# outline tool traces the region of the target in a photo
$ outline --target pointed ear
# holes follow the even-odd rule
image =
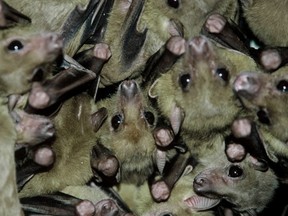
[[[155,88],[157,85],[159,78],[155,80],[151,86],[148,91],[148,94],[150,98],[156,98],[157,96],[156,91],[155,93]]]
[[[102,125],[106,119],[108,115],[107,109],[104,107],[101,108],[91,115],[91,122],[93,127],[93,131],[96,132],[97,132]]]
[[[254,168],[254,169],[262,172],[266,172],[268,169],[269,168],[267,162],[263,160],[259,159],[257,159],[254,157],[250,155],[248,155],[248,157]]]
[[[25,15],[21,13],[3,1],[0,1],[0,29],[3,28],[8,28],[13,26],[17,24],[27,24],[31,23],[31,19]]]

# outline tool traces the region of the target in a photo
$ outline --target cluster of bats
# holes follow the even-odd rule
[[[286,36],[288,21],[288,1],[284,0],[156,0],[33,0],[0,0],[0,114],[2,123],[0,133],[0,215],[107,216],[248,216],[285,215],[288,203],[282,195],[287,190],[288,178],[288,97],[288,40]]]

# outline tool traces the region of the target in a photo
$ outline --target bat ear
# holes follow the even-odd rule
[[[183,176],[187,175],[192,172],[193,168],[194,167],[190,164],[188,164],[185,168],[182,175]]]
[[[240,0],[240,2],[243,7],[247,7],[251,6],[254,2],[254,0]]]
[[[8,28],[13,26],[17,24],[27,24],[31,23],[31,19],[25,15],[21,13],[3,1],[0,1],[0,29],[3,28]]]
[[[93,131],[96,132],[97,132],[102,125],[106,119],[108,115],[107,109],[104,107],[101,108],[97,111],[91,115],[91,122],[93,126]]]
[[[155,87],[157,86],[158,82],[159,79],[156,79],[153,83],[149,89],[148,94],[150,98],[156,98],[157,96],[157,94],[155,92]]]
[[[253,156],[249,155],[248,157],[254,168],[254,169],[262,172],[266,172],[268,169],[269,168],[267,162],[263,160],[254,158]]]

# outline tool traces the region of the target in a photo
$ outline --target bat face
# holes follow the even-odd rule
[[[236,76],[240,71],[247,70],[256,66],[253,60],[243,54],[219,47],[213,44],[204,37],[195,37],[186,42],[186,49],[183,57],[177,63],[172,70],[165,74],[157,80],[150,90],[151,94],[156,96],[162,113],[169,118],[172,125],[174,121],[183,122],[181,127],[185,130],[192,131],[195,135],[198,133],[206,133],[209,131],[226,127],[241,112],[241,108],[236,101],[232,89],[232,83]],[[180,108],[184,118],[177,113]]]
[[[96,14],[102,12],[102,7],[105,0],[92,0],[88,1],[84,0],[62,1],[61,2],[54,0],[45,3],[44,5],[42,1],[36,0],[32,6],[29,1],[24,1],[10,0],[9,4],[15,8],[31,18],[32,22],[29,27],[31,32],[36,30],[47,31],[51,31],[59,33],[63,37],[63,41],[64,45],[63,48],[66,55],[73,56],[83,44],[94,32],[97,27],[99,14]],[[37,7],[37,10],[34,8]]]
[[[0,43],[1,43],[1,48],[0,52],[2,57],[1,60],[1,77],[0,82],[2,86],[2,91],[8,94],[15,93],[22,93],[29,90],[32,81],[41,80],[48,75],[43,71],[37,69],[46,64],[51,63],[61,54],[62,50],[62,41],[60,37],[56,34],[52,33],[46,33],[33,35],[17,33],[14,33],[12,31],[8,33],[14,36],[6,36],[5,32],[1,32],[3,38]]]
[[[287,68],[286,67],[282,67],[272,74],[244,73],[238,76],[234,83],[234,90],[240,98],[244,106],[250,110],[252,110],[258,118],[258,120],[262,126],[267,128],[271,134],[272,134],[277,138],[286,143],[288,139],[288,134],[285,128],[286,123],[288,114],[287,111],[287,93],[288,77],[286,72]]]
[[[108,101],[108,103],[104,102],[102,105],[100,101],[99,106],[103,106],[108,108],[108,117],[104,125],[99,131],[99,142],[113,152],[118,160],[119,160],[122,174],[122,180],[127,181],[139,181],[137,180],[141,175],[145,178],[150,175],[153,168],[153,159],[152,161],[153,154],[156,148],[154,139],[151,132],[155,126],[157,118],[156,113],[150,106],[138,84],[133,80],[129,80],[127,81],[123,81],[120,85],[117,92],[116,99]]]
[[[240,163],[231,163],[227,161],[224,163],[215,165],[215,163],[208,168],[204,168],[195,178],[193,184],[194,189],[197,194],[211,198],[225,199],[227,201],[235,205],[235,210],[239,211],[256,210],[257,212],[262,210],[267,205],[274,195],[275,190],[278,186],[278,182],[276,176],[269,170],[265,172],[259,171],[254,169],[250,160],[252,158],[246,158]]]

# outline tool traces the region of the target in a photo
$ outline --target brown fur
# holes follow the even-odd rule
[[[7,96],[13,93],[24,93],[30,89],[31,85],[31,79],[33,76],[33,70],[43,64],[52,62],[59,54],[62,48],[61,43],[54,43],[56,41],[43,39],[48,36],[40,35],[33,35],[23,32],[19,33],[16,27],[12,29],[4,30],[0,31],[0,36],[1,68],[0,72],[1,76],[0,80],[1,86],[0,92],[1,100],[1,119],[3,122],[1,130],[1,161],[3,173],[1,182],[5,184],[1,186],[1,215],[20,215],[20,209],[19,202],[17,198],[17,192],[15,170],[14,151],[17,135],[11,118],[8,112]],[[22,42],[23,48],[18,51],[10,52],[7,48],[12,40],[18,40]],[[53,36],[50,33],[49,36]]]
[[[31,88],[31,84],[34,74],[33,75],[34,70],[35,70],[53,62],[62,52],[62,41],[59,36],[54,33],[41,33],[35,34],[28,32],[26,28],[22,29],[15,28],[13,29],[4,30],[0,32],[0,39],[1,37],[0,45],[1,49],[0,50],[1,57],[0,62],[2,66],[0,71],[1,75],[0,81],[1,87],[0,91],[7,95],[27,92]],[[14,41],[18,41],[22,43],[23,48],[17,51],[9,50],[8,48]],[[48,76],[48,72],[44,70],[43,79]]]
[[[282,67],[272,74],[266,74],[252,73],[248,74],[254,81],[254,85],[249,86],[257,86],[257,91],[251,94],[243,94],[240,89],[238,93],[244,106],[249,110],[253,111],[255,119],[259,127],[260,133],[266,146],[267,150],[272,158],[274,154],[283,156],[288,157],[288,149],[287,145],[288,139],[288,133],[286,129],[287,121],[287,96],[287,92],[282,92],[281,89],[277,89],[278,84],[282,81],[286,81],[288,79],[287,72],[287,67]],[[258,120],[257,113],[260,109],[264,110],[267,114],[271,124],[263,124]]]
[[[64,24],[72,11],[77,7],[81,8],[85,8],[89,1],[90,0],[86,0],[60,1],[55,0],[44,2],[40,0],[38,1],[34,1],[32,5],[30,1],[22,1],[20,2],[16,0],[8,0],[8,3],[13,7],[20,11],[31,18],[32,22],[30,26],[28,26],[31,32],[40,31],[52,31],[57,33],[62,34]],[[80,26],[77,34],[73,36],[73,40],[69,41],[69,43],[65,43],[64,50],[65,54],[72,56],[76,53],[80,46],[81,37],[84,30],[83,26]],[[67,39],[68,42],[69,38],[64,38],[64,42]]]
[[[180,6],[176,9],[168,6],[167,1],[156,1],[146,0],[144,4],[144,8],[141,14],[140,20],[137,24],[137,30],[142,33],[146,27],[148,29],[145,42],[140,52],[130,67],[125,64],[121,61],[121,57],[123,54],[121,48],[122,42],[123,26],[130,5],[128,1],[116,0],[109,18],[107,29],[104,38],[105,42],[110,45],[112,56],[110,60],[105,65],[101,73],[101,84],[105,86],[113,84],[125,79],[138,77],[143,69],[148,58],[153,54],[173,35],[182,35],[182,26],[185,37],[190,37],[199,34],[202,25],[208,12],[211,10],[217,1],[194,1],[184,0],[180,1]],[[171,27],[170,20],[174,19],[179,24],[178,33],[175,27]],[[115,65],[117,65],[117,70],[115,71]]]
[[[56,131],[56,139],[52,146],[56,156],[56,161],[52,169],[48,172],[36,175],[32,180],[26,184],[20,194],[21,197],[42,194],[60,190],[70,185],[82,185],[89,181],[93,175],[90,163],[91,148],[99,142],[111,151],[120,162],[121,176],[121,181],[126,182],[132,182],[136,184],[140,184],[148,178],[154,170],[153,159],[156,148],[155,142],[151,132],[155,125],[148,126],[142,112],[149,110],[156,114],[149,106],[144,95],[140,92],[135,103],[132,102],[127,104],[123,103],[121,94],[119,93],[111,98],[101,101],[95,105],[93,101],[89,96],[82,94],[74,97],[65,102],[59,113],[57,115],[54,120]],[[108,110],[108,117],[99,131],[95,135],[90,119],[90,115],[101,107],[106,107]],[[111,126],[111,118],[116,114],[122,114],[124,118],[123,124],[115,132]]]
[[[276,188],[278,188],[278,181],[276,176],[270,169],[265,172],[259,171],[255,169],[249,155],[243,161],[236,163],[232,163],[228,161],[224,153],[224,139],[215,139],[215,145],[219,146],[217,149],[207,149],[205,156],[201,157],[198,164],[194,168],[190,174],[185,172],[177,182],[168,201],[159,203],[154,202],[149,192],[149,187],[145,184],[137,188],[134,186],[122,184],[116,188],[123,199],[133,210],[141,215],[153,215],[157,216],[164,212],[179,215],[212,215],[211,211],[196,212],[192,209],[189,209],[184,200],[196,194],[195,193],[192,188],[193,182],[195,178],[199,178],[200,175],[209,179],[211,183],[209,186],[210,191],[206,194],[200,194],[212,199],[220,200],[224,199],[233,204],[232,209],[242,213],[250,210],[254,210],[257,212],[261,212],[272,199],[274,195]],[[232,165],[241,167],[243,170],[243,175],[235,178],[228,176],[229,169]]]
[[[0,200],[0,215],[13,215],[17,216],[21,215],[21,209],[17,194],[16,177],[15,165],[14,154],[14,148],[16,140],[17,135],[14,129],[14,125],[11,118],[9,114],[7,104],[3,103],[3,98],[0,98],[1,102],[0,111],[0,118],[2,122],[0,132],[0,147],[1,161],[0,165],[1,169],[1,178],[0,195],[1,193]]]
[[[288,46],[288,41],[286,37],[287,33],[288,17],[287,13],[288,7],[288,0],[278,0],[274,1],[264,0],[252,0],[245,4],[244,11],[244,16],[248,24],[252,31],[264,44],[272,46]]]
[[[251,58],[238,52],[223,48],[216,45],[206,39],[209,47],[207,55],[211,55],[208,60],[202,59],[198,59],[193,63],[188,62],[194,60],[194,56],[190,56],[188,49],[181,60],[167,73],[162,75],[151,89],[152,94],[157,96],[157,99],[161,112],[170,119],[175,106],[180,107],[183,111],[185,116],[181,128],[184,132],[189,132],[194,138],[201,137],[205,137],[226,129],[236,117],[240,115],[243,110],[237,101],[232,90],[232,85],[236,75],[242,71],[256,69],[256,64]],[[189,74],[192,79],[185,90],[181,89],[179,78],[184,74]],[[227,83],[214,73],[217,68],[226,68],[229,73]]]
[[[278,186],[278,181],[276,176],[271,169],[263,172],[256,169],[255,168],[252,157],[248,154],[245,159],[240,162],[230,163],[224,154],[224,140],[219,144],[219,149],[215,151],[215,149],[209,150],[206,151],[206,155],[200,159],[199,163],[204,165],[204,169],[199,172],[195,179],[201,175],[202,177],[207,178],[212,182],[209,185],[210,189],[207,195],[201,194],[210,198],[221,198],[233,204],[234,204],[233,209],[239,212],[243,212],[254,209],[257,212],[261,212],[272,199]],[[243,170],[243,174],[240,176],[235,178],[230,176],[229,172],[230,166],[238,166]]]

